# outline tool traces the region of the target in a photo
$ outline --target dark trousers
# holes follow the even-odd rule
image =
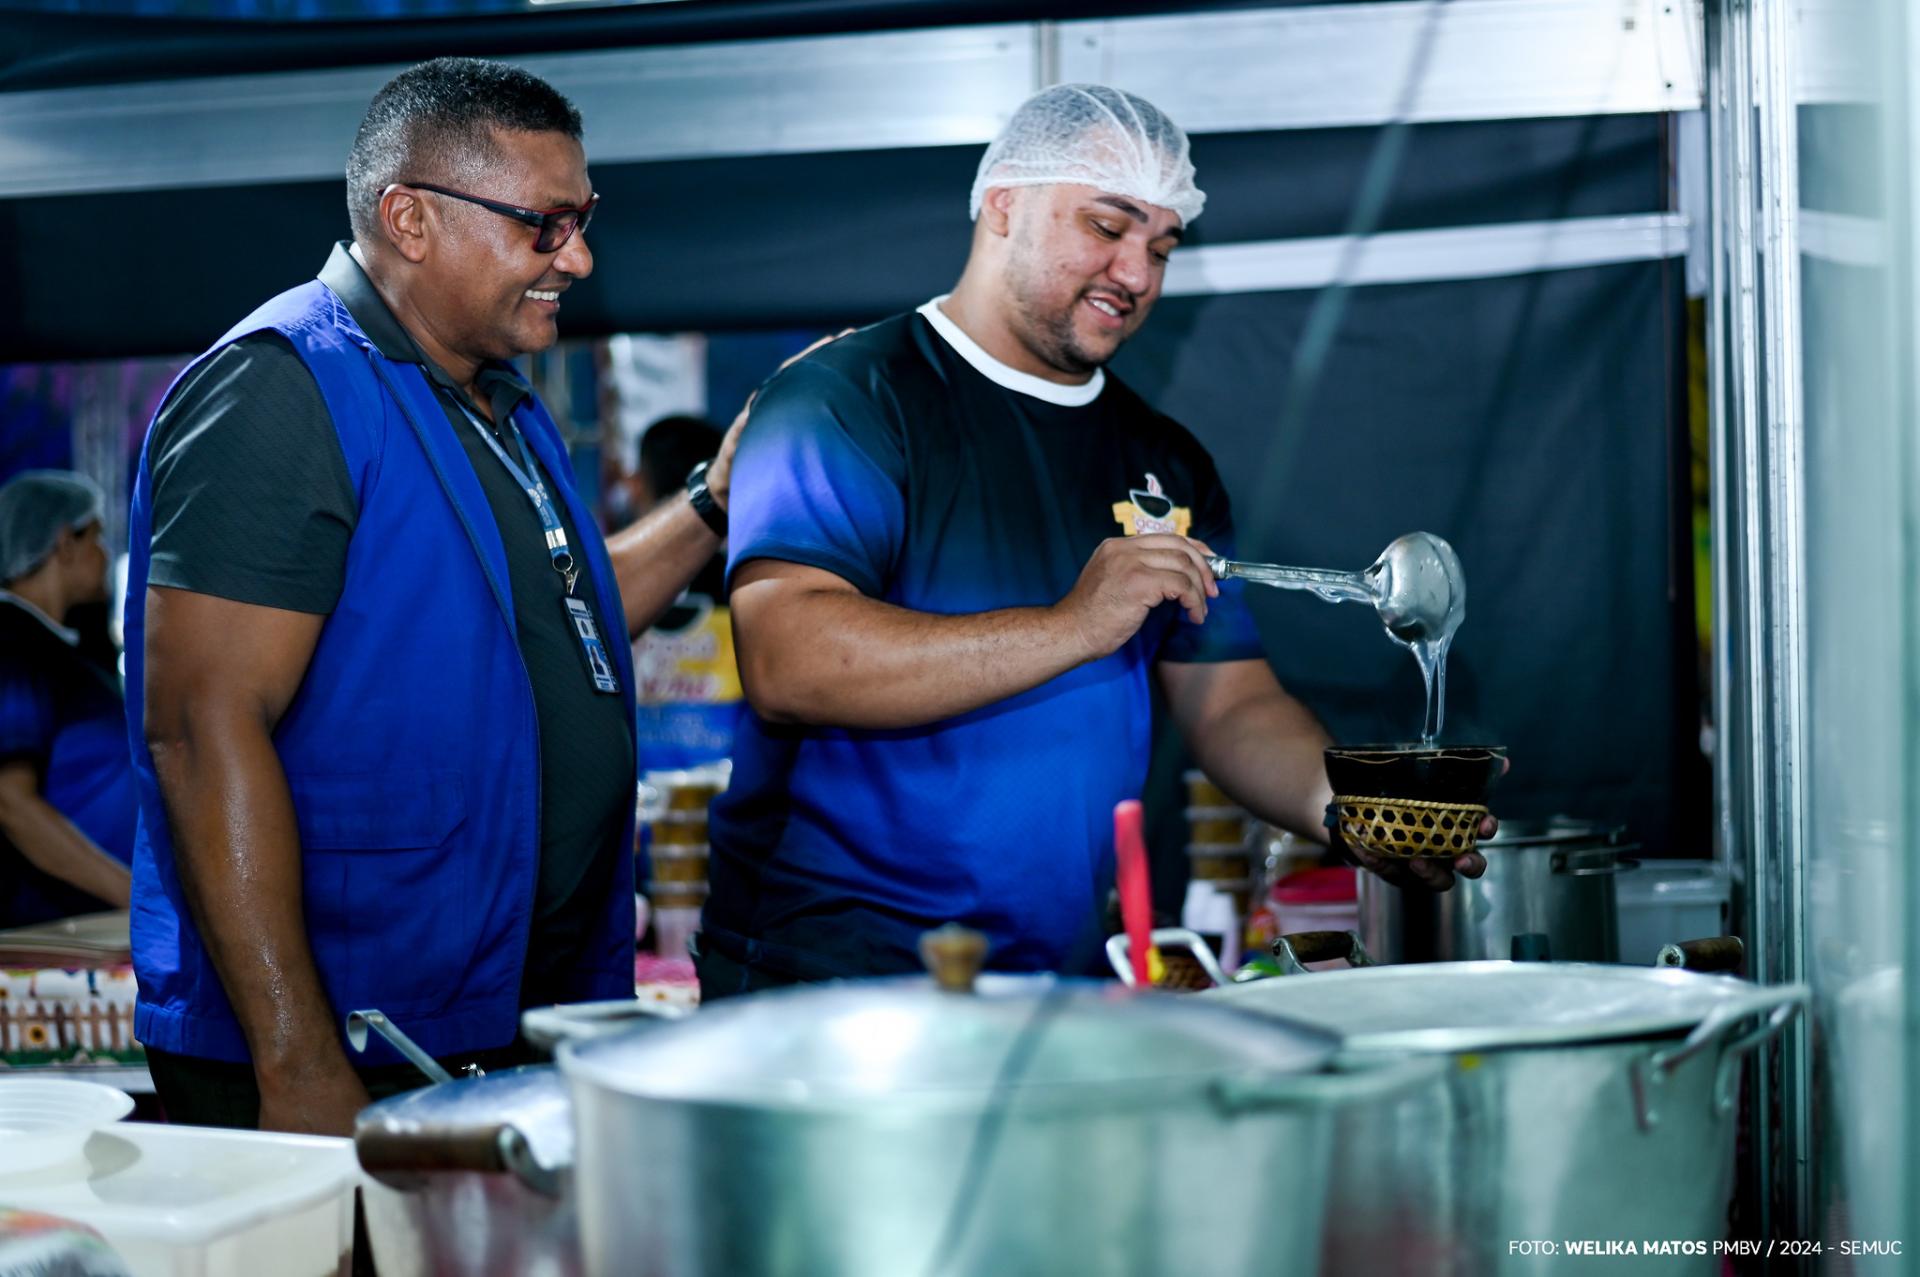
[[[252,1065],[179,1055],[147,1047],[147,1064],[168,1122],[239,1129],[257,1129],[260,1097]],[[439,1061],[456,1078],[472,1063],[487,1072],[545,1061],[546,1055],[518,1037],[512,1044]],[[431,1080],[410,1062],[356,1069],[373,1102],[429,1085]]]
[[[710,936],[696,934],[690,947],[700,987],[701,1004],[706,1005],[730,997],[789,985],[797,982],[794,977],[745,964],[720,951]]]
[[[157,1096],[169,1123],[257,1130],[260,1096],[252,1065],[179,1055],[148,1047],[147,1062]],[[412,1064],[394,1064],[357,1070],[372,1100],[376,1101],[430,1084],[428,1078]],[[507,1067],[505,1063],[482,1067]]]

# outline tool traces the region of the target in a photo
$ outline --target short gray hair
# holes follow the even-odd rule
[[[445,57],[416,65],[388,82],[374,97],[353,141],[346,166],[348,213],[356,240],[372,243],[380,195],[395,181],[451,181],[464,161],[492,161],[497,158],[490,130],[497,128],[512,132],[557,132],[578,141],[584,133],[579,110],[547,82],[517,66],[475,58]]]

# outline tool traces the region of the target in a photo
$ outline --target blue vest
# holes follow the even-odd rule
[[[288,339],[312,372],[335,425],[359,505],[340,599],[325,622],[302,685],[273,732],[298,819],[307,935],[336,1017],[361,1008],[379,1008],[433,1055],[448,1055],[505,1044],[514,1037],[540,851],[540,767],[533,691],[517,645],[506,555],[484,491],[421,366],[385,360],[333,292],[316,280],[274,298],[223,336],[208,355],[249,334],[272,330]],[[151,469],[144,448],[132,502],[125,630],[128,718],[141,801],[132,890],[133,953],[140,988],[134,1031],[149,1046],[203,1058],[246,1061],[246,1043],[183,897],[141,714],[144,697],[144,611],[151,539]],[[606,550],[577,495],[559,433],[538,400],[528,399],[515,418],[584,535],[580,553],[605,625],[624,627],[624,614]],[[631,885],[614,890],[574,995],[583,1000],[633,995],[634,904]],[[634,686],[627,644],[607,643],[625,689]]]

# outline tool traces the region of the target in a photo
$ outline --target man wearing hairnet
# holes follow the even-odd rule
[[[116,674],[93,660],[66,621],[77,607],[106,600],[107,553],[102,541],[102,495],[90,480],[67,471],[29,471],[0,486],[0,926],[14,926],[127,905],[137,803],[122,701]]]
[[[1100,941],[1100,884],[1112,874],[1112,808],[1140,791],[1149,763],[1150,677],[1159,679],[1174,718],[1206,773],[1257,816],[1320,841],[1331,792],[1322,764],[1325,731],[1278,683],[1264,660],[1237,582],[1216,582],[1206,557],[1235,550],[1228,499],[1206,450],[1103,368],[1158,300],[1168,259],[1203,208],[1184,132],[1146,100],[1105,86],[1063,85],[1027,100],[984,156],[972,192],[972,252],[953,292],[824,347],[772,381],[757,401],[736,464],[728,579],[749,714],[738,732],[732,786],[714,808],[711,891],[698,944],[703,993],[712,998],[784,982],[915,970],[918,935],[952,919],[986,932],[996,970],[1059,970],[1086,964]],[[1438,886],[1485,867],[1472,855],[1419,869]]]

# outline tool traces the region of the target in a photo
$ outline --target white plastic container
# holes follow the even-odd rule
[[[93,1132],[118,1122],[133,1109],[133,1100],[121,1090],[91,1082],[61,1078],[26,1076],[0,1076],[0,1174],[12,1174],[58,1164],[78,1156]]]
[[[1620,874],[1617,880],[1617,912],[1619,928],[1619,961],[1634,965],[1652,965],[1661,947],[1670,943],[1728,934],[1730,876],[1724,863],[1692,860],[1671,861],[1647,859],[1633,872]]]
[[[353,1196],[358,1170],[350,1140],[121,1122],[94,1133],[79,1156],[57,1165],[0,1177],[0,1203],[78,1221],[98,1231],[137,1277],[342,1277],[351,1270]]]
[[[1229,973],[1239,965],[1242,955],[1242,920],[1233,897],[1214,883],[1203,879],[1192,879],[1189,883],[1181,914],[1181,925],[1210,940],[1222,967]]]

